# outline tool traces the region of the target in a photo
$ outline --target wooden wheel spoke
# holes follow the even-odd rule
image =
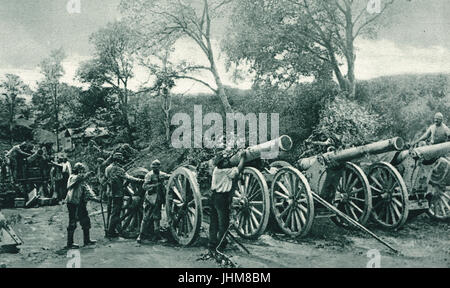
[[[285,191],[289,196],[290,192],[288,191],[292,191],[292,185],[291,183],[292,179],[289,173],[285,173],[283,176],[283,177],[285,181],[285,184],[289,187],[285,187]],[[283,187],[282,189],[284,190]]]
[[[307,208],[300,204],[296,204],[298,205],[295,207],[297,207],[302,211],[305,213],[309,213],[308,212]]]
[[[383,187],[378,180],[377,178],[372,175],[370,175],[370,177],[373,182],[374,183],[378,186],[376,190],[377,192],[381,192],[380,188],[381,190]],[[372,189],[376,188],[372,186]]]
[[[352,190],[354,186],[358,183],[359,179],[357,176],[355,179],[350,185],[347,190],[350,191]]]
[[[250,201],[248,202],[252,205],[263,205],[263,201]]]
[[[172,190],[174,193],[182,203],[184,203],[184,199],[183,198],[177,187],[173,186],[172,189]]]
[[[363,210],[354,203],[351,201],[349,201],[349,204],[358,211],[358,212],[363,213]]]
[[[255,213],[261,217],[263,217],[263,213],[257,209],[255,207],[251,206],[251,211]]]
[[[393,209],[396,214],[397,218],[399,219],[401,218],[401,214],[399,210],[398,209],[398,208],[395,204],[391,203],[391,205]]]
[[[289,199],[289,197],[284,194],[280,193],[279,191],[275,191],[274,193],[279,196],[285,199]]]
[[[440,198],[442,203],[444,204],[448,211],[449,210],[450,212],[450,207],[448,202],[447,202],[446,198],[441,196]]]
[[[349,199],[354,201],[363,202],[364,204],[365,200],[366,199],[362,199],[352,196],[350,197],[349,198]]]
[[[397,199],[396,198],[392,198],[392,200],[395,204],[396,205],[399,207],[403,208],[403,204]]]
[[[359,218],[356,214],[354,208],[352,206],[348,206],[349,209],[347,210],[350,210],[352,216],[354,220],[358,220]]]
[[[289,191],[285,185],[279,181],[278,180],[277,184],[283,191],[283,193],[284,191],[286,195],[290,195]]]
[[[284,209],[286,210],[282,210],[284,211],[280,213],[280,217],[281,219],[291,210],[289,206]]]

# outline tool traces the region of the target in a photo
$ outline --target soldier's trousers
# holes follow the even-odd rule
[[[81,204],[77,204],[67,203],[67,205],[69,216],[69,224],[67,228],[68,231],[73,231],[75,230],[77,226],[77,222],[80,222],[80,226],[81,226],[83,230],[90,229],[91,225],[91,224],[90,220],[85,201],[80,203]]]
[[[145,200],[144,199],[143,212],[143,217],[140,229],[140,234],[144,236],[155,236],[155,233],[159,233],[159,231],[155,231],[155,229],[159,229],[159,224],[161,217],[161,211],[162,203],[159,202],[155,203],[150,203],[149,201]]]
[[[209,240],[208,247],[211,249],[216,249],[217,246],[221,250],[226,247],[226,238],[219,247],[218,246],[227,231],[230,221],[230,209],[232,197],[232,192],[220,193],[213,192],[210,199],[210,219],[209,236]]]
[[[108,233],[114,233],[117,227],[120,223],[120,215],[123,203],[123,197],[112,197],[111,202],[111,209],[110,218],[109,222]]]

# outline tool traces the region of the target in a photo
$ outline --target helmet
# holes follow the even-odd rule
[[[437,112],[434,116],[435,119],[443,120],[443,114],[439,112]]]

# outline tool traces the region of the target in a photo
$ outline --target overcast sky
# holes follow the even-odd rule
[[[110,21],[117,19],[120,15],[117,9],[119,0],[81,0],[81,13],[69,13],[66,6],[69,0],[0,0],[0,78],[6,73],[16,73],[32,86],[40,77],[37,65],[52,49],[63,47],[68,55],[64,65],[66,72],[63,81],[73,84],[73,77],[80,61],[90,58],[92,48],[88,41],[89,35]],[[397,0],[397,15],[392,19],[390,24],[380,32],[377,40],[357,40],[357,66],[356,72],[359,79],[368,79],[380,76],[407,73],[432,73],[441,72],[450,73],[450,0]],[[202,57],[190,43],[178,44],[177,56],[188,55],[193,58]],[[180,82],[175,92],[182,92],[190,89],[190,92],[197,92],[202,87],[185,82]],[[136,86],[147,79],[145,72],[137,70]],[[233,83],[225,77],[225,84],[249,88],[249,83]],[[224,71],[222,63],[220,70]]]

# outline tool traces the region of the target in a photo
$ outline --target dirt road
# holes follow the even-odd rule
[[[370,227],[373,231],[401,251],[401,255],[394,255],[386,248],[362,232],[345,230],[336,226],[328,219],[317,219],[309,236],[301,240],[293,240],[278,234],[270,233],[264,235],[257,241],[242,241],[252,254],[246,254],[234,246],[227,251],[233,261],[243,268],[252,267],[365,267],[376,251],[371,251],[368,258],[368,250],[376,249],[380,252],[380,267],[450,267],[450,234],[449,223],[438,223],[431,220],[424,214],[410,221],[404,229],[396,232],[388,232]],[[103,238],[103,227],[101,215],[92,216],[93,238],[99,240],[97,244],[91,248],[83,248],[79,250],[81,267],[152,267],[156,268],[167,267],[221,267],[214,260],[197,260],[206,250],[206,224],[199,241],[194,247],[182,248],[167,242],[155,244],[140,245],[131,239],[107,240]],[[0,254],[0,267],[49,267],[64,268],[68,262],[67,252],[61,249],[65,246],[67,221],[66,206],[43,207],[32,209],[21,209],[1,210],[24,242],[18,254]],[[81,228],[76,229],[76,241],[82,245]],[[99,210],[98,204],[90,203],[88,208],[92,212]]]

